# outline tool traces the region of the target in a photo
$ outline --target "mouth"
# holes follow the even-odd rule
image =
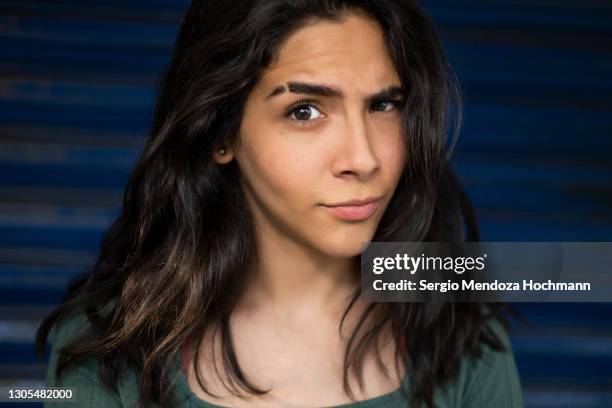
[[[323,205],[333,216],[342,220],[353,221],[361,221],[369,218],[375,211],[379,205],[380,197],[371,197],[364,199],[356,199],[333,204]]]

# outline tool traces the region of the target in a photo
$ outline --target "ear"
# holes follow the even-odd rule
[[[233,158],[234,154],[233,155],[233,150],[230,146],[226,145],[216,145],[213,150],[213,160],[218,164],[226,164],[230,162]]]

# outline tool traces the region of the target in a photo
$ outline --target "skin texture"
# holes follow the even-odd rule
[[[246,291],[231,319],[231,327],[239,361],[249,378],[258,386],[273,389],[268,397],[256,397],[257,406],[324,406],[351,402],[342,389],[342,361],[351,324],[363,306],[358,303],[339,336],[338,325],[349,294],[359,283],[355,260],[362,249],[362,243],[371,240],[396,187],[406,160],[404,143],[400,130],[400,108],[390,100],[373,103],[367,98],[387,87],[402,85],[385,48],[383,34],[376,22],[359,14],[350,14],[340,22],[316,21],[294,32],[281,47],[276,59],[265,71],[247,100],[237,145],[225,146],[226,154],[215,153],[214,159],[220,166],[236,159],[243,176],[243,190],[254,217],[258,256],[253,265]],[[249,402],[234,398],[215,378],[209,337],[201,346],[202,357],[198,364],[210,390],[224,397],[217,399],[200,392],[191,367],[188,378],[191,387],[200,398],[220,405],[248,406]],[[373,196],[381,197],[375,213],[364,221],[344,221],[333,216],[323,205]],[[399,386],[399,378],[385,378],[372,359],[366,359],[364,370],[365,387],[363,391],[351,380],[357,399],[366,399],[391,392]],[[343,97],[298,94],[287,91],[286,84],[291,81],[323,84],[341,90]],[[387,341],[382,348],[382,361],[391,369],[395,345]],[[312,101],[312,105],[288,112],[295,103],[304,100]],[[268,97],[280,85],[285,85],[285,92]]]

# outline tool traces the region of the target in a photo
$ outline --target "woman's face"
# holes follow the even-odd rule
[[[361,243],[371,240],[398,183],[405,161],[405,146],[400,130],[401,84],[397,73],[385,49],[383,34],[375,21],[351,13],[343,22],[318,21],[293,33],[281,47],[276,59],[265,71],[246,102],[238,143],[230,153],[237,161],[243,177],[243,189],[253,214],[258,237],[273,237],[289,240],[332,257],[351,257],[361,253]],[[344,201],[377,199],[374,204],[333,207]]]

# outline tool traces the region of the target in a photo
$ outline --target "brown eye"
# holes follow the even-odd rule
[[[393,110],[395,107],[396,109],[401,105],[401,101],[391,100],[385,100],[383,101],[379,101],[373,104],[372,107],[372,111],[378,111],[387,112]]]
[[[306,102],[302,101],[296,105],[292,106],[285,115],[291,120],[304,123],[313,121],[317,119],[322,116],[318,109],[315,105],[310,102]]]

